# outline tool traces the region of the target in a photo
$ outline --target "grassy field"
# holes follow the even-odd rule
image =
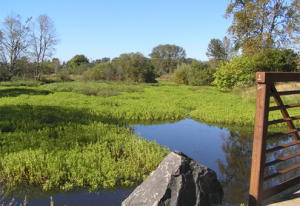
[[[29,81],[28,84],[4,83],[0,85],[0,178],[15,184],[20,184],[25,182],[35,185],[42,185],[45,190],[49,190],[54,187],[68,191],[77,186],[86,186],[93,189],[105,188],[112,189],[122,186],[132,186],[135,181],[146,178],[169,152],[167,148],[134,135],[131,128],[126,125],[139,122],[163,120],[172,121],[190,117],[199,121],[221,124],[222,123],[240,125],[254,125],[255,101],[245,98],[246,91],[224,93],[212,87],[196,87],[181,85],[166,81],[153,84],[139,84],[127,82],[70,82],[46,84],[35,84]],[[269,119],[276,119],[281,118],[280,112],[272,112]],[[291,110],[291,116],[298,111]]]

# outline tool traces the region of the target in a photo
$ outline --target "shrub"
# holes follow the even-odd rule
[[[138,82],[143,83],[143,82],[148,83],[157,83],[156,79],[155,81],[156,76],[154,70],[154,66],[150,64],[145,64],[141,70],[140,71],[139,78]]]
[[[175,71],[174,76],[174,82],[178,83],[179,84],[188,84],[188,75],[187,77],[188,72],[190,69],[190,65],[188,65],[184,63],[183,62],[180,66],[179,65]]]
[[[105,80],[105,73],[106,69],[105,64],[99,64],[94,67],[89,69],[85,72],[84,72],[83,76],[84,80]]]
[[[70,81],[71,79],[71,78],[68,71],[66,70],[61,70],[56,76],[58,80],[63,81]]]
[[[75,66],[72,70],[71,68],[70,74],[79,75],[81,75],[90,68],[90,64],[88,63],[83,63],[78,66]]]
[[[288,49],[283,50],[277,49],[266,49],[261,51],[256,55],[251,57],[246,55],[232,57],[229,62],[221,62],[217,71],[214,75],[215,79],[213,83],[216,86],[221,89],[231,89],[234,87],[239,87],[244,84],[250,84],[255,82],[255,73],[259,71],[270,72],[292,72],[297,71],[297,65],[298,57],[296,53],[292,50]]]
[[[4,68],[3,64],[2,66],[0,62],[0,81],[7,80],[9,80],[10,76],[8,70],[5,68]]]
[[[192,61],[188,73],[188,81],[189,85],[196,86],[201,86],[210,85],[213,81],[213,74],[215,71],[208,62],[194,61]]]
[[[254,70],[255,66],[253,59],[254,58],[243,56],[244,57],[239,56],[235,56],[230,59],[230,62],[221,62],[219,67],[214,75],[215,79],[212,84],[216,86],[220,89],[231,89],[234,87],[242,85],[240,84],[250,83],[254,82],[255,78],[255,74]]]
[[[188,84],[194,86],[201,86],[210,85],[213,80],[213,74],[215,71],[208,62],[194,61],[192,63],[188,65],[184,63],[180,65],[177,66],[177,70],[175,70],[174,79],[175,82],[179,84]]]

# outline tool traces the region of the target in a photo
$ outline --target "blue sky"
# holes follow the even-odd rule
[[[74,56],[78,54],[83,54],[91,60],[99,59],[105,57],[109,57],[112,59],[123,53],[140,52],[147,57],[152,51],[152,49],[160,44],[173,44],[183,47],[186,51],[187,57],[194,58],[201,60],[208,60],[205,54],[209,43],[212,38],[216,38],[221,39],[227,35],[227,29],[232,24],[232,19],[225,19],[222,17],[229,2],[228,0],[212,0],[208,1],[200,0],[188,0],[184,1],[174,0],[104,0],[35,0],[0,0],[0,21],[2,25],[5,18],[12,12],[21,15],[24,21],[28,17],[32,17],[34,21],[41,14],[46,14],[53,19],[57,32],[60,34],[61,42],[56,48],[56,52],[53,57],[57,57],[62,61],[70,60]]]

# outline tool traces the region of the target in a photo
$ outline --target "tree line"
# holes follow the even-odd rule
[[[66,63],[66,69],[64,69],[64,72],[70,74],[83,75],[84,79],[89,80],[128,80],[136,82],[144,82],[148,83],[152,82],[156,82],[155,78],[164,74],[172,74],[175,69],[177,69],[177,65],[184,62],[188,62],[191,60],[185,58],[186,56],[185,50],[180,46],[165,44],[167,45],[159,45],[153,48],[151,53],[149,55],[150,58],[145,57],[142,53],[138,52],[124,53],[110,61],[110,59],[106,57],[89,62],[89,59],[83,55],[76,55],[70,60]]]
[[[180,46],[167,44],[155,46],[147,57],[139,52],[125,53],[115,58],[104,57],[90,61],[87,57],[82,54],[75,55],[71,60],[62,63],[56,58],[50,60],[60,39],[56,32],[54,24],[50,17],[46,15],[41,15],[33,22],[32,18],[28,18],[24,23],[19,15],[11,14],[5,20],[0,32],[0,79],[10,80],[13,76],[33,77],[38,78],[41,74],[53,73],[57,74],[63,79],[68,79],[68,74],[81,75],[87,80],[129,80],[139,82],[155,82],[155,78],[167,74],[174,74],[174,81],[180,84],[199,85],[214,85],[222,89],[229,89],[246,84],[254,83],[254,76],[257,71],[286,71],[290,72],[299,71],[299,54],[295,51],[299,51],[300,35],[300,0],[291,1],[277,0],[230,0],[225,12],[224,18],[232,17],[232,24],[227,30],[228,35],[221,40],[213,37],[209,43],[206,54],[209,61],[200,61],[191,58],[187,58],[185,49]]]
[[[53,20],[47,15],[40,15],[33,21],[31,17],[23,21],[21,16],[12,12],[5,20],[0,30],[0,80],[10,80],[14,77],[19,77],[40,79],[41,74],[49,74],[53,73],[58,74],[61,79],[67,79],[69,74],[82,75],[88,80],[97,80],[104,79],[109,80],[113,79],[124,80],[129,80],[139,82],[155,82],[155,78],[160,75],[172,73],[177,68],[177,64],[190,61],[189,59],[186,59],[186,52],[182,47],[168,44],[154,47],[148,58],[139,52],[133,53],[125,53],[113,59],[105,57],[91,61],[84,55],[76,55],[70,60],[61,64],[58,58],[51,58],[55,51],[55,46],[59,44],[60,40],[59,35],[57,34]]]

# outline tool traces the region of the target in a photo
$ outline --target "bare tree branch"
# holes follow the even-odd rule
[[[14,67],[16,60],[20,59],[23,54],[26,53],[28,46],[29,48],[29,43],[30,43],[28,39],[29,35],[29,25],[28,25],[31,19],[31,18],[27,19],[27,21],[23,25],[21,16],[13,13],[12,13],[7,17],[6,17],[1,30],[0,45],[0,56],[3,62],[9,62],[8,72],[10,73],[10,79],[14,74]]]
[[[58,34],[57,34],[53,20],[46,14],[45,15],[41,15],[37,18],[35,23],[32,25],[31,34],[32,41],[33,51],[32,55],[35,56],[36,62],[41,65],[41,70],[46,56],[50,58],[54,53],[55,51],[55,46],[59,44],[60,43],[60,39]],[[38,71],[36,69],[36,75],[38,75]]]

